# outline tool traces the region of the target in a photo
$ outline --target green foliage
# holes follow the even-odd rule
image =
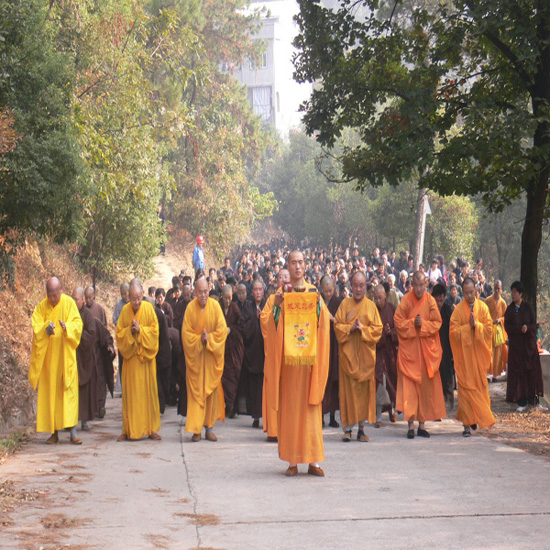
[[[185,130],[173,145],[167,156],[171,162],[170,173],[174,182],[169,201],[170,211],[175,222],[195,234],[208,234],[209,241],[218,252],[243,238],[255,221],[271,215],[276,205],[271,194],[262,194],[252,182],[258,170],[263,151],[272,138],[261,131],[259,120],[252,113],[244,90],[231,76],[220,71],[222,61],[230,68],[240,64],[244,57],[257,57],[259,45],[252,42],[250,36],[257,27],[257,15],[246,16],[236,10],[245,6],[245,1],[209,0],[211,1],[183,3],[176,7],[181,28],[193,28],[197,38],[197,48],[202,54],[190,51],[183,55],[181,63],[200,75],[200,82],[195,78],[190,79],[189,84],[181,89],[181,101],[189,113],[190,121]],[[165,3],[157,1],[157,10]]]
[[[325,9],[317,0],[300,0],[299,35],[295,41],[300,51],[296,61],[298,81],[322,81],[304,107],[306,131],[325,145],[332,146],[346,128],[354,128],[360,136],[361,144],[344,148],[341,155],[343,176],[363,187],[388,183],[395,186],[414,179],[429,166],[423,185],[444,195],[479,195],[490,209],[500,211],[524,192],[528,198],[522,242],[522,273],[528,297],[534,297],[537,283],[537,261],[547,200],[550,154],[550,2],[478,1],[463,0],[403,3],[392,0],[341,0],[335,10]]]
[[[430,193],[429,198],[432,215],[427,217],[424,259],[425,263],[437,254],[443,254],[448,262],[459,257],[465,259],[472,259],[477,238],[479,222],[475,203],[470,197],[454,196],[440,196]]]
[[[355,242],[362,248],[367,250],[376,246],[396,250],[412,249],[416,216],[415,210],[418,192],[418,183],[414,181],[407,182],[396,188],[386,183],[379,188],[361,193],[349,182],[339,180],[337,153],[343,146],[344,141],[350,142],[350,136],[338,141],[335,148],[330,153],[324,152],[316,141],[302,133],[292,132],[288,145],[282,147],[280,156],[265,165],[264,185],[273,192],[281,208],[274,215],[274,221],[295,240],[309,239],[313,242],[327,245],[332,243],[345,246]],[[477,241],[479,217],[478,209],[474,201],[468,197],[451,196],[443,197],[431,192],[429,197],[433,214],[427,218],[425,259],[439,253],[450,259],[458,257],[472,258]]]
[[[11,0],[0,4],[0,206],[0,267],[7,276],[13,267],[8,252],[17,249],[2,236],[14,228],[20,237],[30,232],[78,242],[84,267],[109,277],[121,270],[144,274],[151,266],[151,258],[157,253],[163,231],[157,219],[157,205],[162,202],[182,228],[208,234],[211,242],[230,246],[245,233],[257,219],[270,215],[276,205],[271,194],[263,194],[251,183],[268,140],[249,105],[244,91],[230,76],[219,71],[222,61],[234,67],[245,57],[257,58],[263,44],[250,38],[259,23],[257,14],[244,15],[245,0],[208,0],[177,3],[153,0],[147,4],[133,0],[102,0],[95,2],[39,2],[35,0]]]
[[[78,235],[82,216],[79,202],[87,193],[82,177],[83,166],[71,115],[71,94],[74,76],[68,57],[54,46],[50,27],[44,24],[47,14],[44,3],[34,0],[11,0],[0,3],[0,106],[9,108],[13,115],[14,129],[19,138],[15,148],[0,157],[0,234],[5,236],[13,230],[51,236],[56,240],[73,239]],[[2,276],[11,280],[9,254],[14,249],[9,242],[0,237],[0,252],[2,256]]]

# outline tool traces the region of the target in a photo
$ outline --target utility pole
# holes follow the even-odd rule
[[[426,220],[426,216],[432,213],[428,202],[427,189],[423,187],[419,189],[417,203],[416,231],[415,236],[415,245],[413,259],[414,257],[414,270],[417,271],[423,259],[425,235]]]

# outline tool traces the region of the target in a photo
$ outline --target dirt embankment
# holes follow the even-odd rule
[[[31,318],[35,306],[45,295],[45,282],[52,274],[60,278],[66,292],[71,292],[74,287],[90,284],[91,279],[79,273],[74,260],[74,251],[69,247],[46,243],[40,243],[28,241],[16,257],[15,288],[0,290],[0,433],[14,426],[27,424],[34,411],[34,396],[27,379],[28,367],[30,360],[32,335]]]

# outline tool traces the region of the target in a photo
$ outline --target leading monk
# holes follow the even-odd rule
[[[76,350],[80,342],[83,325],[79,311],[74,300],[63,293],[61,283],[56,277],[51,277],[46,284],[47,297],[36,306],[32,316],[33,336],[31,362],[29,373],[29,381],[34,389],[38,388],[36,432],[52,433],[46,443],[51,444],[59,443],[58,431],[66,428],[70,428],[70,439],[72,444],[81,444],[82,440],[77,437],[76,428],[78,422],[79,392]]]
[[[278,442],[278,436],[277,419],[278,411],[278,405],[269,400],[276,394],[269,387],[276,382],[269,379],[270,373],[265,370],[265,359],[264,362],[264,374],[262,400],[263,429],[267,434],[267,442]],[[267,339],[267,330],[268,324],[262,321],[262,317],[260,317],[260,324],[264,341],[264,351],[266,359],[277,353],[277,339]],[[286,285],[290,285],[290,273],[287,268],[282,268],[277,275],[277,289],[281,289]],[[267,300],[263,311],[269,312],[273,311],[274,306],[275,294],[272,294]]]
[[[329,369],[329,342],[330,316],[325,304],[320,298],[315,287],[304,280],[305,266],[303,253],[299,251],[292,251],[288,258],[288,267],[290,274],[290,283],[276,292],[272,309],[265,307],[260,318],[264,336],[273,346],[266,349],[265,373],[268,378],[269,402],[274,404],[278,411],[278,438],[279,458],[289,463],[286,476],[297,476],[299,463],[309,463],[308,475],[325,476],[318,463],[324,460],[324,451],[322,431],[322,402]]]
[[[442,419],[446,416],[446,412],[439,369],[442,356],[442,348],[440,343],[439,332],[442,321],[435,299],[426,291],[425,274],[417,270],[412,277],[412,290],[404,295],[395,313],[394,322],[398,335],[399,342],[398,357],[398,384],[396,400],[396,409],[403,412],[408,424],[407,438],[414,438],[414,420],[419,421],[417,435],[423,437],[431,437],[425,426],[425,421]]]
[[[476,298],[476,290],[474,280],[467,277],[462,284],[464,300],[456,306],[450,320],[449,336],[453,354],[458,390],[458,408],[456,418],[462,422],[464,426],[463,437],[469,437],[471,429],[490,427],[496,422],[491,411],[487,374],[491,367],[493,319],[486,304],[481,300]]]
[[[209,297],[208,281],[203,277],[195,282],[195,299],[187,306],[182,327],[182,340],[186,365],[187,405],[186,432],[192,432],[192,442],[200,442],[202,429],[205,428],[205,438],[209,441],[218,441],[213,429],[217,420],[225,421],[225,404],[222,383],[222,376],[224,367],[225,345],[227,337],[227,325],[221,308],[217,300]]]
[[[122,402],[123,424],[122,434],[118,437],[118,441],[130,439],[140,439],[146,436],[154,440],[160,440],[161,436],[156,432],[161,428],[156,369],[156,357],[159,347],[159,330],[158,321],[153,306],[148,302],[143,300],[143,288],[139,279],[133,279],[129,287],[129,302],[122,308],[116,328],[116,336],[118,348],[124,359],[124,368],[122,372]]]

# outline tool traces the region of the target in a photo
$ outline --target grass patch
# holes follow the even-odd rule
[[[4,437],[0,438],[0,464],[3,463],[8,456],[13,454],[21,448],[23,444],[29,440],[32,430],[29,428],[21,428],[16,430]]]

